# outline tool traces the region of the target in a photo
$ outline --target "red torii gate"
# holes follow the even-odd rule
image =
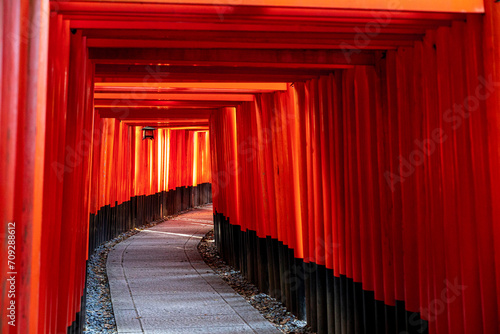
[[[4,1],[2,5],[2,69],[0,145],[2,240],[2,291],[10,291],[8,222],[15,222],[15,299],[2,294],[2,306],[16,301],[16,326],[8,326],[9,309],[1,311],[2,332],[23,333],[75,331],[84,291],[85,265],[89,243],[89,218],[104,207],[116,207],[134,198],[212,181],[217,222],[222,252],[237,247],[224,239],[230,230],[237,239],[249,230],[249,250],[267,236],[283,245],[271,251],[293,250],[293,258],[319,266],[318,272],[329,271],[372,294],[374,312],[404,300],[403,311],[418,312],[432,332],[497,332],[500,299],[499,200],[499,125],[500,96],[495,83],[500,82],[499,7],[493,1],[400,1],[389,8],[385,1],[263,1],[240,1],[223,5],[191,0],[189,6],[177,1],[126,2]],[[315,310],[315,305],[332,305],[309,296],[306,314],[321,332],[331,325],[326,318],[328,307]],[[446,303],[440,312],[442,291],[456,280],[467,287],[454,303]],[[434,139],[435,151],[419,166],[414,141]],[[365,46],[359,30],[374,20],[373,12],[386,20]],[[158,126],[156,142],[142,141],[140,129],[144,125]],[[151,91],[147,84],[170,82],[165,91]],[[473,108],[477,97],[476,117],[468,116],[459,106]],[[284,300],[292,304],[298,300],[286,286]],[[322,289],[328,284],[317,277],[315,283]],[[310,285],[307,293],[323,297]],[[336,321],[341,331],[352,325]],[[250,260],[245,266],[256,268]]]

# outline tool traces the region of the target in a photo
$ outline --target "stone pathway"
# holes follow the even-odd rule
[[[118,244],[108,255],[107,270],[114,313],[119,333],[160,333],[164,334],[223,333],[227,334],[246,333],[280,333],[277,329],[273,326],[242,297],[231,288],[205,264],[198,252],[197,246],[201,239],[213,226],[212,206],[206,206],[201,209],[197,209],[143,231]]]

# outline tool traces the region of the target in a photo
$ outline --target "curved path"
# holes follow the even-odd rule
[[[198,252],[197,246],[202,237],[213,227],[213,217],[211,205],[178,216],[170,220],[143,231],[116,245],[108,255],[107,269],[114,312],[119,333],[173,333],[177,334],[210,333],[280,333],[277,329],[273,326],[244,299],[230,287],[205,264]]]

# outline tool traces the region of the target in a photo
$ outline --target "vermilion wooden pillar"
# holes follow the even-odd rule
[[[485,1],[484,34],[484,62],[486,79],[492,82],[491,96],[486,100],[487,109],[489,150],[491,181],[491,192],[494,205],[492,205],[494,225],[494,240],[495,250],[496,286],[497,302],[500,303],[500,255],[500,223],[500,187],[500,112],[500,49],[498,46],[500,42],[500,7],[498,3],[493,1]],[[500,317],[500,307],[497,306],[498,313],[496,316],[498,320]]]
[[[0,52],[2,58],[1,77],[2,75],[0,142],[1,170],[0,213],[2,228],[0,235],[2,271],[0,275],[2,290],[2,325],[1,332],[21,333],[36,332],[38,323],[40,259],[42,221],[41,216],[43,201],[43,173],[45,140],[45,115],[48,31],[48,1],[43,0],[35,2],[21,1],[2,1],[2,40]],[[15,268],[15,298],[11,299],[7,297],[7,274],[6,270],[7,246],[7,222],[15,222],[16,247]],[[16,327],[7,324],[7,305],[14,299],[16,307]]]
[[[50,18],[50,32],[49,67],[47,101],[47,116],[46,149],[44,180],[44,198],[45,202],[42,212],[43,225],[42,236],[41,264],[39,322],[39,332],[52,332],[56,330],[55,317],[57,305],[57,292],[59,288],[59,262],[62,216],[61,211],[63,199],[62,193],[65,168],[65,152],[67,97],[69,58],[69,45],[70,39],[69,22],[63,20],[61,15],[55,15]]]

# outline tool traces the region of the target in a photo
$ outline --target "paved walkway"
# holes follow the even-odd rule
[[[113,307],[119,333],[173,333],[177,334],[210,333],[280,333],[243,298],[230,287],[205,264],[198,252],[197,246],[203,235],[207,233],[213,226],[212,206],[207,206],[202,209],[197,209],[143,231],[118,244],[108,255],[107,268]]]

